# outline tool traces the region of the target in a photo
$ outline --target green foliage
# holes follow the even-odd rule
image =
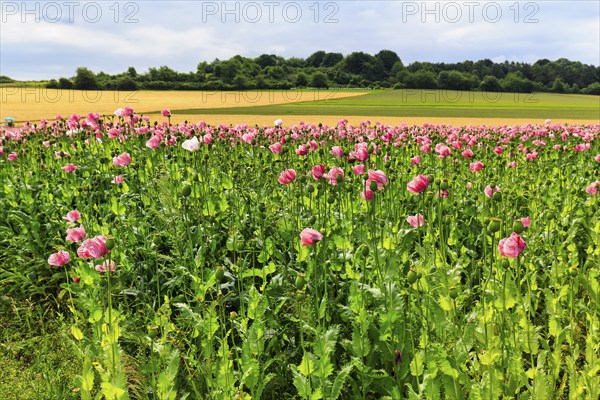
[[[288,89],[292,87],[304,87],[308,85],[311,77],[318,73],[327,75],[329,85],[316,87],[365,87],[388,88],[471,90],[478,89],[482,91],[528,93],[539,91],[562,93],[574,93],[597,94],[596,84],[600,81],[600,68],[565,59],[553,61],[542,59],[533,64],[510,62],[496,63],[488,59],[455,63],[413,62],[405,68],[398,54],[390,50],[382,50],[374,55],[359,51],[346,55],[319,50],[305,58],[286,58],[272,54],[263,54],[255,58],[249,58],[237,55],[227,60],[216,59],[210,62],[205,61],[199,62],[195,72],[178,72],[166,66],[152,67],[145,73],[139,73],[132,67],[120,74],[110,75],[102,72],[94,74],[86,68],[78,68],[74,86],[65,81],[57,85],[62,89],[79,88],[83,89],[130,90],[144,89],[155,90],[232,90],[255,89]],[[52,82],[49,87],[54,88],[56,84]],[[564,84],[556,86],[556,81]]]
[[[405,398],[596,398],[599,392],[600,284],[600,230],[598,198],[584,189],[597,179],[598,130],[593,127],[550,125],[515,128],[469,128],[470,135],[451,127],[389,127],[367,123],[352,130],[342,121],[338,128],[306,125],[299,129],[255,127],[244,130],[197,125],[159,127],[177,134],[178,145],[147,148],[148,135],[131,135],[127,141],[108,138],[106,126],[101,141],[85,141],[96,132],[90,126],[70,135],[55,134],[53,126],[25,136],[27,140],[4,140],[4,153],[19,152],[16,160],[0,157],[0,321],[1,398],[43,398],[276,399]],[[369,138],[368,170],[382,170],[390,180],[379,190],[375,181],[373,201],[363,201],[364,178],[353,173],[357,161],[329,154],[334,145],[349,155],[363,138]],[[80,245],[65,241],[66,230],[84,224],[88,236],[109,235],[115,243],[110,255],[96,261],[75,256]],[[452,138],[470,148],[486,168],[476,173],[454,147],[451,159],[420,151],[425,135],[434,147]],[[528,245],[518,258],[501,257],[497,243],[511,234],[515,220],[529,215],[532,224],[520,232]],[[332,181],[307,177],[316,163],[344,169],[345,179]],[[407,185],[419,173],[431,177],[431,184],[422,195],[408,192]],[[214,140],[191,153],[180,146],[193,129],[195,136]],[[318,244],[302,246],[299,235],[308,226],[324,234]],[[73,258],[64,267],[49,266],[47,257],[58,250],[67,250]],[[133,162],[125,168],[111,164],[113,155],[130,152]],[[288,185],[279,184],[278,176],[286,168],[294,168],[298,178]],[[372,100],[377,105],[409,92],[387,91]],[[501,200],[489,200],[483,189],[492,184],[501,188]],[[301,158],[294,149],[314,140],[318,147]],[[98,272],[95,266],[110,259],[116,263],[116,272]],[[62,217],[73,208],[81,211],[82,221],[68,223]],[[426,224],[413,229],[406,217],[421,213]],[[286,137],[281,154],[273,154],[268,146]],[[519,152],[520,145],[539,154],[531,160]],[[79,165],[73,174],[61,170],[67,161]],[[490,217],[500,221],[497,233],[487,229]],[[587,136],[590,150],[572,151]],[[116,174],[124,176],[126,186],[111,183]],[[69,158],[56,158],[55,151],[70,152]],[[549,96],[579,100],[587,96]],[[409,160],[420,153],[419,166]],[[447,188],[448,198],[435,194]]]

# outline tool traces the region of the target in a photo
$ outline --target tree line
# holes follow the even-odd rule
[[[364,52],[354,52],[345,56],[340,53],[318,51],[306,58],[286,58],[271,54],[263,54],[253,59],[237,55],[226,60],[215,59],[211,62],[201,61],[194,72],[181,73],[166,66],[149,68],[146,73],[138,73],[134,67],[129,67],[127,71],[113,75],[102,72],[95,73],[84,67],[78,68],[74,77],[49,80],[47,88],[94,90],[237,90],[260,89],[325,88],[338,87],[347,88],[441,89],[528,93],[535,92],[578,93],[600,95],[600,67],[562,58],[555,61],[541,59],[532,64],[520,62],[494,62],[488,59],[453,63],[414,62],[405,66],[398,55],[390,50],[381,50],[373,56]]]

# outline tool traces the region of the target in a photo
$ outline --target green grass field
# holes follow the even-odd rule
[[[180,114],[271,115],[333,115],[387,117],[442,117],[477,118],[558,118],[600,120],[600,97],[589,95],[575,95],[540,93],[525,94],[519,93],[466,92],[443,90],[412,90],[407,89],[375,91],[365,95],[356,97],[289,104],[227,108],[195,109],[178,110]]]

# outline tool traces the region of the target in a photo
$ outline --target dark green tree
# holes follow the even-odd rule
[[[382,50],[375,55],[375,56],[381,63],[386,71],[389,73],[397,62],[401,64],[399,65],[403,65],[398,55],[394,52],[390,50]]]
[[[502,91],[502,87],[499,80],[494,76],[492,75],[488,75],[484,77],[479,86],[479,89],[483,91],[492,92],[500,92]]]
[[[328,88],[329,86],[328,78],[327,78],[326,74],[325,74],[321,72],[315,72],[311,77],[310,82],[310,86],[316,88]]]
[[[75,89],[80,90],[94,90],[101,89],[97,79],[96,75],[90,70],[84,67],[79,67],[76,71],[76,75],[74,79],[74,85]]]
[[[295,86],[298,87],[306,87],[308,84],[308,80],[307,76],[303,73],[299,73],[296,77],[295,82]]]

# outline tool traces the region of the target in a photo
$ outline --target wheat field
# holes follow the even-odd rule
[[[328,100],[365,94],[359,91],[312,90],[295,91],[285,90],[224,92],[218,91],[130,91],[86,91],[15,87],[2,87],[0,91],[0,118],[13,117],[17,123],[29,121],[36,122],[42,119],[53,119],[56,115],[68,116],[72,114],[86,114],[90,112],[112,115],[117,108],[131,106],[137,113],[148,115],[161,119],[160,110],[167,108],[172,110],[174,117],[173,122],[182,122],[185,118],[178,116],[176,110],[181,109],[223,108],[282,104],[309,101]],[[189,121],[198,120],[198,116],[192,116]],[[220,117],[213,115],[210,120]],[[250,117],[245,115],[246,120]]]

